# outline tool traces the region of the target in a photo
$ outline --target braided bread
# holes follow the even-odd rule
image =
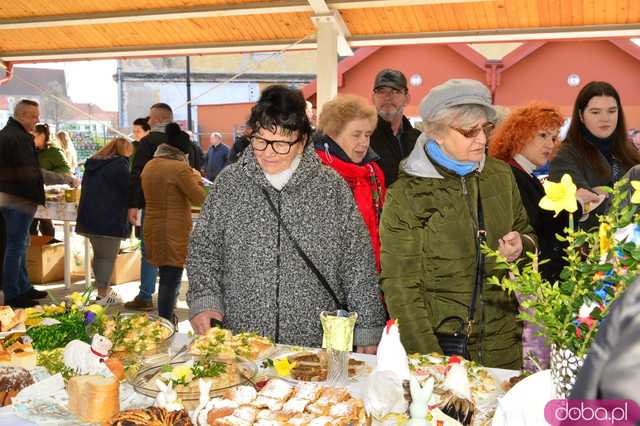
[[[144,409],[133,409],[124,411],[119,413],[104,424],[108,426],[194,426],[187,413],[183,410],[170,412],[163,408],[157,407],[151,407]]]

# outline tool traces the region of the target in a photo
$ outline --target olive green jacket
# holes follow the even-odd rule
[[[63,150],[56,145],[50,144],[47,148],[37,151],[38,155],[38,159],[40,167],[46,170],[62,174],[71,174],[71,169],[69,163],[66,158]]]
[[[478,184],[480,188],[488,246],[498,248],[498,239],[511,231],[517,231],[532,238],[522,238],[526,251],[533,251],[535,238],[510,167],[499,160],[486,158],[479,171],[465,177],[461,177],[433,164],[424,151],[425,139],[422,135],[411,154],[402,165],[399,179],[388,191],[380,224],[382,273],[381,282],[390,316],[399,320],[402,341],[409,353],[442,352],[433,331],[444,318],[454,315],[466,320],[475,282],[476,268],[477,203]],[[484,317],[483,327],[475,326],[471,335],[471,357],[488,367],[519,368],[522,362],[521,325],[516,319],[517,300],[496,286],[486,284],[483,291]],[[495,262],[488,258],[485,264],[486,276],[494,275]],[[457,324],[448,321],[438,331],[453,332]],[[481,328],[484,334],[479,358],[477,340]],[[476,321],[482,318],[482,310],[477,303]]]

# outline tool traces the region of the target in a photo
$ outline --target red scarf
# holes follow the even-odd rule
[[[383,204],[386,192],[384,181],[384,176],[379,166],[373,161],[363,165],[359,165],[354,163],[344,161],[330,154],[324,150],[316,150],[316,152],[321,159],[322,163],[334,169],[341,175],[351,188],[357,206],[369,231],[373,250],[375,255],[377,272],[380,272],[380,241],[378,228]]]

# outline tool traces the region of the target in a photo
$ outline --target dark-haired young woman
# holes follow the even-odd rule
[[[269,337],[278,343],[318,347],[322,344],[321,312],[335,310],[341,305],[358,314],[354,338],[358,351],[374,353],[386,317],[380,300],[374,258],[368,233],[348,185],[337,173],[321,164],[310,141],[312,129],[305,111],[306,103],[300,91],[281,86],[271,86],[263,92],[247,123],[252,130],[251,143],[239,161],[223,169],[214,183],[191,236],[187,266],[189,281],[188,301],[192,326],[199,335],[208,331],[212,320],[222,321],[223,326],[235,332],[250,331]],[[319,274],[314,273],[301,253],[317,268]],[[320,276],[326,281],[327,287],[322,284]]]
[[[571,123],[566,140],[562,145],[558,154],[550,164],[550,179],[558,182],[565,173],[570,175],[578,188],[588,189],[601,194],[600,186],[611,186],[631,168],[640,163],[640,155],[628,140],[623,110],[618,92],[608,82],[592,81],[582,88],[575,101]],[[595,224],[595,214],[592,214],[590,219],[583,223],[586,228]],[[593,213],[602,213],[609,205],[605,201]]]

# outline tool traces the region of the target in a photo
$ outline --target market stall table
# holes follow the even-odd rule
[[[0,426],[33,426],[36,424],[16,416],[13,412],[11,406],[0,408]],[[491,368],[487,369],[500,383],[520,373],[517,371]],[[176,334],[172,342],[169,353],[175,353],[189,341],[190,337],[186,334]],[[361,397],[363,393],[363,380],[352,383],[350,390],[355,397]],[[366,362],[371,368],[375,367],[376,361],[376,357],[372,355],[355,354],[354,352],[353,356]],[[532,394],[526,405],[530,405],[532,407],[536,407],[540,404],[532,404],[535,398]],[[502,421],[495,424],[500,425],[504,424]]]

